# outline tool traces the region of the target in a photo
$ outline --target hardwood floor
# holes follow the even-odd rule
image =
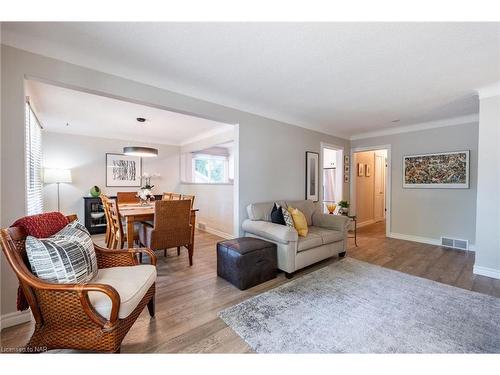
[[[189,268],[187,250],[183,249],[181,256],[176,256],[176,249],[171,249],[166,258],[158,251],[158,274],[155,319],[150,319],[146,309],[141,315],[124,340],[121,353],[139,353],[146,352],[169,353],[242,353],[253,352],[249,346],[217,317],[218,312],[239,302],[289,281],[282,272],[275,279],[245,291],[241,291],[216,276],[216,255],[215,244],[221,239],[205,232],[197,232],[195,241],[196,245],[193,266]],[[385,238],[384,223],[377,223],[358,230],[358,247],[354,247],[354,241],[349,239],[348,256],[371,263],[410,274],[482,293],[500,297],[500,280],[471,274],[474,261],[474,253],[447,249],[436,246]],[[22,346],[27,342],[33,328],[33,323],[26,323],[21,325],[3,330],[1,334],[1,342],[4,347]],[[295,278],[339,260],[334,258],[319,263],[297,273]],[[102,236],[96,238],[96,242],[102,242]]]

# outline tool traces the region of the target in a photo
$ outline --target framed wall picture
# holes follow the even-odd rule
[[[450,152],[403,156],[403,188],[456,188],[465,189],[469,188],[469,150]]]
[[[120,154],[106,153],[106,187],[141,187],[142,163],[142,158],[135,156],[131,156]]]
[[[349,174],[350,169],[349,166],[350,165],[344,165],[344,172],[345,174]]]
[[[363,177],[364,175],[365,169],[365,165],[362,163],[358,163],[358,170],[357,174],[359,177]]]
[[[366,177],[370,177],[371,175],[371,166],[369,164],[365,164],[365,175]]]
[[[306,199],[316,202],[319,200],[319,154],[315,152],[311,152],[307,151],[306,154]]]
[[[350,175],[346,174],[344,176],[344,183],[349,183],[349,176]]]
[[[349,155],[345,155],[344,158],[344,163],[345,165],[349,165],[350,163],[350,159]]]

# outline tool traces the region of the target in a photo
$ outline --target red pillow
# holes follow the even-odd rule
[[[69,222],[66,216],[59,212],[50,212],[31,216],[27,216],[17,220],[11,227],[20,227],[24,228],[28,235],[38,238],[47,238],[64,228]]]

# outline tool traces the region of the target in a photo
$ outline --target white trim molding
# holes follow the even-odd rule
[[[476,90],[480,99],[483,99],[496,96],[500,96],[500,81],[486,86],[484,86]]]
[[[479,120],[479,114],[472,114],[470,115],[456,117],[440,120],[420,123],[404,126],[383,129],[376,131],[369,132],[357,134],[350,137],[350,140],[354,140],[363,139],[396,134],[419,131],[424,130],[437,128],[444,127],[461,125],[478,122]]]
[[[500,270],[492,268],[474,265],[473,268],[473,273],[479,275],[485,276],[497,279],[500,279]]]
[[[13,326],[27,322],[31,321],[32,317],[31,310],[27,309],[29,310],[22,311],[18,311],[1,315],[0,320],[0,330]]]
[[[232,239],[236,238],[236,236],[210,227],[205,226],[203,229],[198,226],[197,225],[197,229],[217,236],[226,239]]]
[[[437,246],[441,246],[441,240],[439,239],[425,237],[398,233],[391,232],[388,237],[392,238],[397,239],[415,242],[423,243]],[[455,249],[456,250],[464,251],[475,252],[475,247],[474,245],[469,243],[469,249],[467,250]]]

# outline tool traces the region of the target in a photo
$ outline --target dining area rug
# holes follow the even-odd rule
[[[349,258],[345,258],[319,270],[294,279],[290,282],[219,312],[219,317],[258,353],[500,353],[500,299],[486,295],[450,286]]]

